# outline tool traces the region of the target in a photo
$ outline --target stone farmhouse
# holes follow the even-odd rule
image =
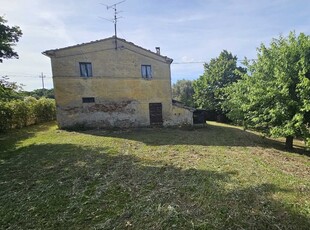
[[[173,60],[160,54],[160,48],[156,46],[156,51],[152,52],[120,38],[112,37],[104,39],[58,49],[44,51],[43,54],[51,58],[51,63],[57,110],[57,121],[60,128],[84,127],[99,128],[123,127],[160,126],[193,125],[193,110],[172,101],[171,80],[170,66]]]

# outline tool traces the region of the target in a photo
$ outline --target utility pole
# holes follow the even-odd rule
[[[44,91],[44,78],[47,76],[43,75],[43,74],[42,72],[40,76],[39,76],[42,80],[42,88]]]
[[[104,5],[107,7],[107,10],[112,9],[110,8],[114,9],[114,18],[113,20],[105,19],[104,17],[104,19],[114,23],[114,28],[115,36],[114,34],[115,40],[115,49],[117,49],[117,20],[122,17],[117,17],[117,13],[118,14],[122,11],[117,11],[117,7],[116,6],[126,1],[127,0],[122,0],[124,1],[121,1],[117,3],[110,5],[111,6],[103,4]]]

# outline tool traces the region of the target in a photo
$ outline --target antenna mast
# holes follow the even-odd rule
[[[121,12],[122,11],[117,11],[117,5],[118,5],[126,1],[127,0],[123,0],[123,1],[118,2],[114,4],[110,5],[102,4],[105,5],[107,8],[107,10],[112,9],[114,9],[114,19],[112,20],[107,20],[110,21],[114,23],[114,28],[115,36],[114,34],[115,40],[115,49],[117,49],[117,20],[122,17],[117,17],[117,14]]]

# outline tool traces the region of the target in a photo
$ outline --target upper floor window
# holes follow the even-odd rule
[[[80,76],[83,77],[92,77],[92,64],[89,62],[81,62],[79,63],[80,69]]]
[[[153,78],[152,77],[152,70],[151,65],[141,65],[141,72],[142,78],[149,79]]]

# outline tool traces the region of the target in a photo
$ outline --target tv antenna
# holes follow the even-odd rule
[[[104,18],[102,19],[104,19],[113,23],[114,23],[114,29],[115,35],[114,33],[115,41],[115,49],[117,49],[117,22],[119,18],[120,18],[122,17],[117,17],[117,14],[121,13],[123,11],[117,11],[117,5],[118,5],[126,1],[127,0],[122,0],[124,1],[121,1],[111,5],[107,5],[102,3],[102,5],[105,5],[107,9],[107,10],[112,9],[114,9],[114,19],[112,20]]]

